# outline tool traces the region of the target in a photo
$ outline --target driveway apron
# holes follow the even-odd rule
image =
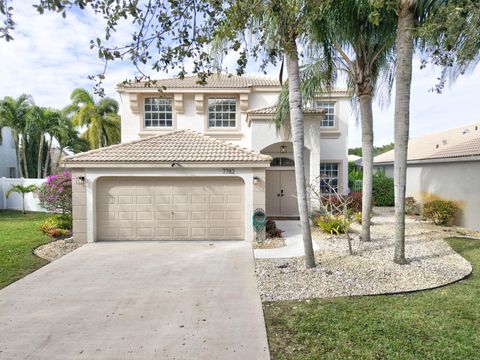
[[[109,242],[88,244],[46,266],[0,291],[0,359],[210,359],[228,359],[257,360],[270,359],[261,303],[256,283],[252,250],[248,243],[239,241],[213,242]]]

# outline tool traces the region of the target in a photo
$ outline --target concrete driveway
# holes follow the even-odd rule
[[[111,242],[86,245],[0,291],[0,359],[196,359],[250,359],[255,360],[270,359],[262,309],[255,278],[251,246],[244,242],[185,242]]]

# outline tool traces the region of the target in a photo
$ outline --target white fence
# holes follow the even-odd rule
[[[5,194],[14,185],[20,184],[24,186],[33,185],[39,186],[45,182],[45,179],[35,179],[13,178],[4,178],[0,178],[0,209],[3,210],[7,209],[12,210],[22,210],[22,196],[17,193],[11,193],[8,199]],[[25,195],[25,209],[28,211],[45,211],[45,209],[41,208],[37,197],[32,193],[30,193]]]

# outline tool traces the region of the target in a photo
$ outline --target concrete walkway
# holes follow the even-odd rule
[[[273,249],[255,249],[254,252],[256,258],[279,258],[296,257],[303,256],[304,254],[303,242],[301,233],[300,222],[293,220],[287,221],[275,221],[278,228],[284,231],[283,235],[287,246],[279,248]],[[315,251],[320,247],[313,241],[313,247]]]
[[[0,359],[174,359],[178,360],[205,359],[270,359],[262,308],[255,278],[251,245],[245,242],[190,242],[186,243],[132,242],[87,244],[0,291]]]

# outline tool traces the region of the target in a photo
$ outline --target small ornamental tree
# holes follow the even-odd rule
[[[70,172],[65,171],[56,175],[49,176],[44,184],[38,189],[38,196],[40,203],[40,205],[48,211],[65,214],[71,214],[72,210],[72,180]]]

